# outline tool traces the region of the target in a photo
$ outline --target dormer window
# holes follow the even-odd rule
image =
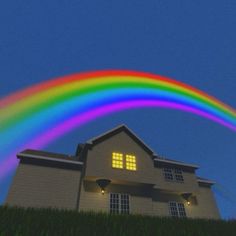
[[[112,152],[112,167],[114,168],[121,169],[126,168],[126,169],[131,171],[135,171],[137,170],[136,161],[136,156],[128,154],[124,155],[125,154],[119,153]],[[125,159],[124,157],[125,156]]]

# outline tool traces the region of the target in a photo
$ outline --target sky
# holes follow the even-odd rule
[[[236,4],[234,0],[198,1],[185,0],[177,1],[151,0],[147,1],[133,0],[106,1],[64,0],[36,1],[2,0],[0,6],[0,98],[34,84],[58,77],[80,72],[110,69],[124,69],[148,72],[169,77],[188,84],[201,90],[236,108]],[[125,124],[132,130],[157,153],[168,158],[200,165],[197,175],[216,181],[223,189],[214,188],[215,197],[223,219],[236,218],[236,179],[235,175],[236,155],[236,133],[218,124],[192,114],[178,111],[156,108],[140,108],[116,113],[100,118],[74,130],[48,145],[44,150],[69,154],[74,154],[77,145],[118,125]],[[15,173],[13,173],[4,182],[0,183],[0,205],[4,201]]]

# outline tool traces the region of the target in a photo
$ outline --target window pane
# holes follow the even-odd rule
[[[175,176],[176,181],[181,182],[185,181],[184,180],[183,176],[182,171],[181,169],[176,169],[174,170]]]
[[[123,167],[123,154],[119,153],[112,153],[112,166],[113,168],[117,168],[122,169]]]
[[[113,193],[111,193],[110,196],[110,213],[119,213],[119,194]]]
[[[120,213],[129,214],[129,196],[130,195],[126,194],[110,193],[110,213]]]
[[[129,214],[129,195],[127,194],[122,194],[120,195],[121,203],[121,207],[120,205],[121,213],[123,213]]]
[[[177,204],[176,202],[169,202],[169,205],[170,215],[174,217],[178,217],[178,213]]]
[[[186,214],[184,204],[182,203],[173,202],[169,202],[169,205],[170,215],[174,217],[186,217]]]
[[[173,176],[172,171],[170,168],[165,168],[163,169],[164,177],[166,180],[173,180]]]
[[[186,217],[186,215],[185,208],[183,203],[178,203],[178,209],[180,218],[181,217]]]
[[[129,170],[135,171],[137,169],[136,162],[136,157],[132,155],[126,155],[126,169]]]

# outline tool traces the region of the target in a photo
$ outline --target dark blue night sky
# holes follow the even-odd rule
[[[0,98],[30,85],[53,78],[79,72],[108,69],[128,69],[149,72],[166,76],[188,84],[201,90],[236,108],[236,1],[193,1],[189,0],[177,1],[151,0],[147,1],[135,0],[89,0],[72,0],[10,1],[2,0],[0,6]],[[159,154],[174,159],[200,165],[198,175],[214,180],[223,187],[224,191],[215,190],[215,196],[223,218],[229,218],[236,217],[236,178],[235,174],[236,158],[236,133],[224,127],[205,119],[179,111],[153,108],[146,108],[120,112],[97,120],[79,128],[50,144],[45,150],[73,154],[77,144],[123,123],[136,133],[140,138]],[[12,175],[4,183],[0,183],[0,204],[4,201],[12,179]]]

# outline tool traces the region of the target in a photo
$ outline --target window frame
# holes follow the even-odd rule
[[[137,171],[137,159],[136,155],[132,154],[126,154],[118,152],[112,152],[112,157],[111,155],[112,160],[111,161],[111,165],[113,169],[125,170],[132,171]]]
[[[117,169],[124,169],[124,157],[123,153],[113,152],[112,153],[112,168]]]
[[[172,217],[184,218],[187,217],[186,211],[184,203],[180,202],[173,201],[169,201],[168,204],[169,211],[169,215]],[[174,212],[178,214],[173,214]],[[174,207],[174,211],[173,209]]]
[[[135,155],[126,154],[125,157],[125,169],[131,171],[135,171],[137,170],[137,166],[136,157]]]
[[[173,168],[167,167],[163,167],[162,170],[164,178],[166,181],[182,183],[184,183],[184,181],[183,170],[179,168]]]
[[[109,213],[112,214],[130,214],[130,195],[126,193],[110,193],[109,196]],[[116,211],[113,211],[112,207],[111,209],[112,203],[112,196],[114,195],[118,196],[118,211],[116,208]],[[122,200],[125,201],[125,205],[124,202],[122,205]],[[123,196],[123,200],[122,198]]]

